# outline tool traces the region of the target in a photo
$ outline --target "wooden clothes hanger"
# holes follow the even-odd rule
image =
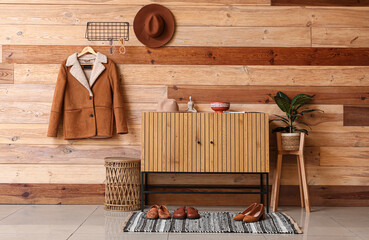
[[[93,49],[92,47],[88,46],[86,46],[77,56],[78,58],[88,53],[90,53],[96,56],[97,56],[97,54]]]

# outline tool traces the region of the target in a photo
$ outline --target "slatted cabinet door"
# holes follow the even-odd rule
[[[211,113],[154,113],[142,113],[142,171],[149,172],[233,172],[269,172],[269,130],[268,115],[263,113],[225,113],[221,114]]]

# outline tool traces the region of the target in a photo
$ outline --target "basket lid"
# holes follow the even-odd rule
[[[105,160],[105,162],[139,162],[142,161],[138,158],[122,157],[106,157]]]

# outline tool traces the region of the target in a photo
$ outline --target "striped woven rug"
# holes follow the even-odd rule
[[[167,219],[169,220],[160,219],[154,220],[146,219],[146,212],[133,212],[123,224],[123,232],[169,232],[192,233],[243,233],[266,234],[299,234],[303,232],[301,230],[292,218],[285,214],[279,212],[266,214],[265,220],[253,223],[245,223],[233,220],[233,217],[237,214],[232,212],[200,212],[201,218],[194,220],[186,219],[182,220],[178,219]]]

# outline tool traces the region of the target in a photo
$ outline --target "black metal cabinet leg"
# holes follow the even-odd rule
[[[145,173],[145,177],[144,175],[145,181],[145,191],[149,190],[148,189],[147,185],[148,181],[148,173]],[[146,192],[145,194],[145,199],[144,197],[145,201],[144,202],[146,206],[148,203],[148,196]]]
[[[267,209],[267,213],[269,213],[269,173],[266,173],[266,194],[267,200],[266,198]]]
[[[259,174],[260,176],[260,203],[264,204],[264,192],[263,179],[263,175],[265,174],[261,173]]]
[[[144,209],[144,189],[145,191],[144,187],[145,183],[144,178],[144,173],[141,172],[141,201],[140,199],[141,203],[141,211],[145,210]]]

